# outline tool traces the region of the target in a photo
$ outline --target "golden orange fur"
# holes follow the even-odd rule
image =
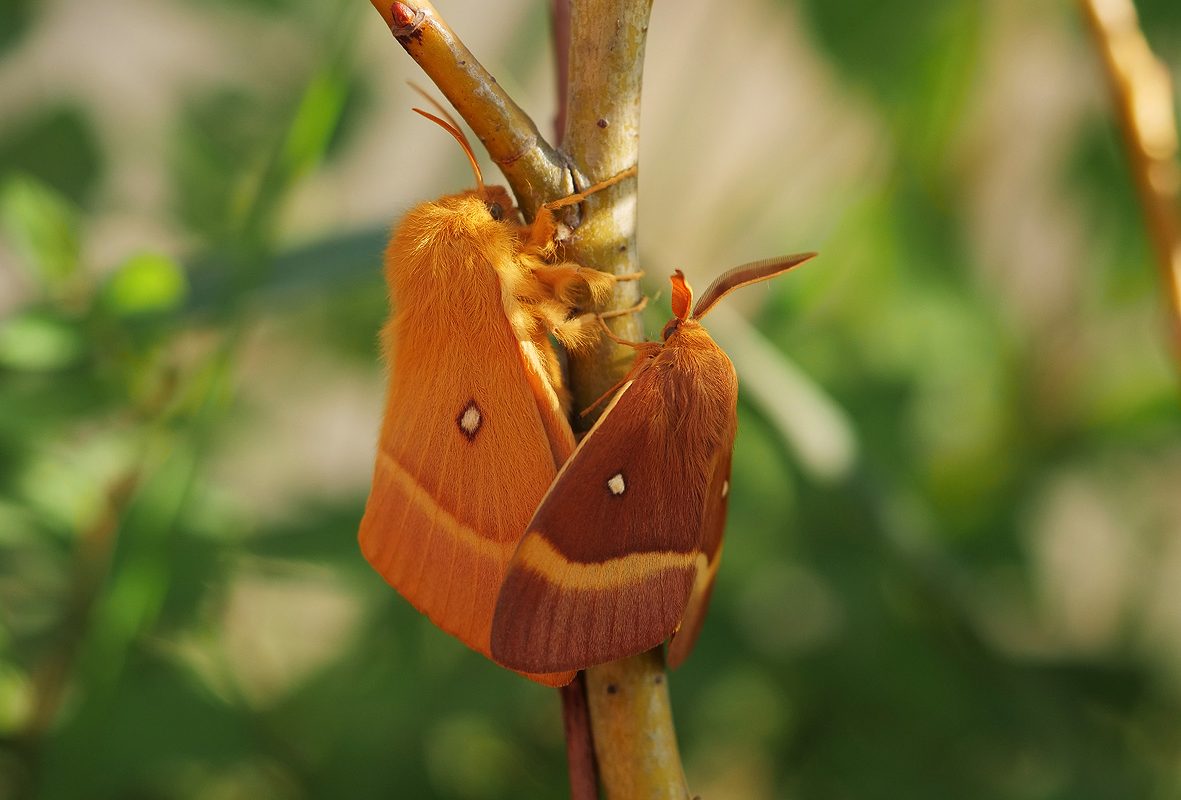
[[[614,284],[613,277],[569,263],[554,263],[553,217],[544,209],[532,226],[522,224],[505,188],[479,186],[475,189],[414,207],[395,229],[385,255],[385,272],[393,312],[381,335],[390,379],[371,491],[358,537],[365,557],[386,580],[438,626],[488,657],[493,606],[508,562],[537,504],[574,446],[558,361],[548,335],[573,346],[584,340],[590,322],[573,314],[575,309],[601,302]],[[526,676],[548,685],[566,684],[573,672]]]

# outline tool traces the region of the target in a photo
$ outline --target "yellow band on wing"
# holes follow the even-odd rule
[[[463,547],[481,556],[493,559],[495,563],[502,565],[511,557],[515,543],[511,541],[499,543],[487,538],[459,520],[447,509],[439,504],[397,460],[384,451],[379,451],[380,462],[389,472],[390,476],[404,495],[408,503],[416,507],[433,522],[436,530],[445,533]]]
[[[640,552],[593,563],[571,561],[554,548],[539,532],[532,531],[523,540],[515,556],[515,561],[553,584],[562,588],[581,590],[611,590],[642,584],[661,572],[692,569],[703,570],[707,564],[705,554],[697,552]]]

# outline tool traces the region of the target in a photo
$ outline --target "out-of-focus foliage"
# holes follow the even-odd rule
[[[654,293],[674,265],[707,274],[768,253],[820,248],[823,257],[793,276],[738,296],[776,357],[793,359],[811,400],[781,399],[796,431],[838,430],[852,453],[839,470],[817,471],[765,400],[742,406],[725,561],[697,653],[670,680],[691,787],[707,798],[1167,798],[1181,793],[1181,417],[1164,336],[1155,270],[1087,32],[1072,5],[960,0],[747,0],[727,7],[656,5],[649,48],[641,241]],[[553,798],[567,791],[557,696],[481,660],[433,628],[366,567],[355,546],[384,386],[375,338],[387,305],[378,267],[386,226],[413,201],[459,189],[468,169],[452,142],[408,113],[415,69],[367,8],[291,0],[110,0],[85,12],[58,1],[0,9],[0,458],[0,798]],[[470,45],[547,128],[550,79],[543,2],[475,3],[438,3]],[[1148,37],[1177,73],[1181,60],[1181,4],[1139,2]]]

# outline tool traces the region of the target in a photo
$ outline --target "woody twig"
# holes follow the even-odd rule
[[[390,27],[396,40],[421,67],[473,130],[506,178],[523,212],[530,220],[542,203],[571,193],[573,189],[564,159],[542,137],[533,121],[498,84],[495,79],[476,59],[427,0],[414,0],[410,3],[370,0]]]
[[[398,39],[473,129],[504,173],[522,208],[530,217],[541,204],[615,175],[637,164],[641,79],[651,0],[571,0],[569,20],[558,27],[569,31],[568,55],[564,87],[562,151],[556,151],[543,140],[535,125],[476,60],[427,1],[371,0]],[[688,795],[674,729],[662,655],[659,649],[585,671],[585,695],[601,787],[608,800],[644,797],[686,799]],[[582,216],[563,253],[573,261],[621,276],[639,271],[636,243],[636,183],[629,180],[589,197],[581,206]],[[575,408],[585,408],[624,376],[634,354],[605,337],[594,351],[571,355],[570,382]],[[570,752],[574,797],[594,797],[593,768]],[[644,338],[639,314],[625,313],[611,317],[609,325],[618,338],[635,341]],[[636,308],[641,293],[636,281],[620,281],[610,311]],[[566,706],[578,708],[583,701],[571,695]],[[585,429],[594,421],[590,417],[581,421]]]
[[[1141,29],[1132,0],[1079,0],[1108,75],[1113,98],[1165,291],[1169,317],[1169,339],[1177,369],[1181,372],[1181,207],[1178,202],[1181,185],[1181,169],[1177,164],[1178,141],[1172,84],[1167,66],[1154,55]]]
[[[571,9],[566,124],[562,147],[588,182],[600,180],[638,163],[642,71],[651,0],[572,0]],[[688,795],[676,738],[662,654],[659,649],[586,670],[586,688],[601,786],[607,798],[664,798],[684,800]],[[570,243],[569,256],[579,263],[622,275],[640,270],[636,244],[637,196],[627,183],[621,190],[595,199]],[[586,407],[627,373],[635,353],[604,337],[596,350],[571,358],[571,386],[577,407]],[[609,325],[618,337],[634,341],[643,340],[642,320],[634,313],[612,318]],[[640,290],[634,281],[618,283],[615,309],[631,308],[639,298]]]

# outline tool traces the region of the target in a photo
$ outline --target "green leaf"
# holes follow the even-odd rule
[[[284,143],[283,154],[283,174],[290,179],[296,178],[311,170],[321,159],[327,150],[340,119],[348,96],[349,82],[341,70],[329,68],[315,76],[306,89],[302,97]]]
[[[90,113],[86,108],[54,101],[21,113],[16,109],[6,109],[0,116],[0,176],[20,174],[31,176],[45,183],[79,206],[86,207],[94,196],[104,175],[106,160]],[[4,18],[0,12],[0,31],[4,31]]]
[[[7,736],[19,730],[20,724],[28,713],[33,699],[29,679],[13,665],[0,662],[0,731]]]
[[[328,149],[341,118],[349,91],[349,81],[344,69],[329,63],[313,76],[302,95],[291,122],[282,140],[281,149],[262,175],[254,195],[245,195],[243,230],[248,238],[260,236],[265,240],[271,236],[276,215],[296,183],[320,163]]]
[[[78,331],[63,320],[43,312],[25,312],[14,316],[0,324],[0,366],[29,371],[51,371],[66,367],[76,362],[84,348]]]
[[[16,176],[7,180],[0,189],[0,223],[35,278],[50,288],[57,288],[66,283],[78,270],[80,252],[77,211],[67,200],[46,184],[26,176]]]
[[[177,308],[186,300],[188,292],[187,278],[179,264],[170,258],[161,254],[145,252],[130,256],[110,277],[102,291],[102,299],[109,309],[119,316],[129,316],[167,312]]]
[[[34,9],[33,0],[8,0],[0,4],[0,52],[4,52],[19,41],[26,31]]]

